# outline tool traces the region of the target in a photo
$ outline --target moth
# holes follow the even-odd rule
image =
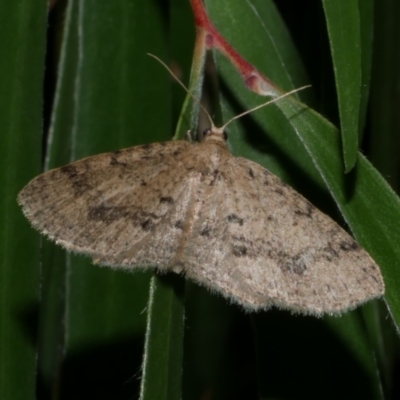
[[[271,305],[307,314],[340,313],[384,293],[384,285],[379,268],[365,251],[335,222],[298,193],[264,168],[248,159],[232,156],[227,148],[225,135],[222,129],[213,127],[206,131],[202,142],[174,141],[138,146],[86,158],[44,173],[27,184],[18,195],[18,201],[25,215],[36,229],[68,250],[90,256],[96,264],[131,270],[149,268],[178,273],[218,293],[250,310],[268,309]]]
[[[215,127],[207,111],[211,127],[200,142],[172,141],[143,145],[89,157],[41,174],[26,185],[18,195],[18,201],[25,215],[36,229],[68,250],[90,256],[96,264],[131,270],[154,268],[162,272],[176,272],[250,310],[262,310],[273,306],[297,312],[316,315],[341,313],[369,300],[384,295],[384,284],[380,270],[368,254],[334,221],[320,211],[301,195],[257,163],[241,157],[234,157],[227,149],[225,127],[235,119],[300,90],[296,89],[233,118],[220,128]],[[190,93],[161,60],[154,56],[165,67],[184,89]]]

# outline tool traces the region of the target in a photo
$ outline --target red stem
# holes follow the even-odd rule
[[[270,81],[249,63],[239,55],[233,47],[223,38],[212,24],[207,14],[202,0],[190,0],[191,6],[193,11],[195,24],[198,37],[201,31],[206,33],[205,38],[207,49],[215,48],[223,53],[237,69],[241,75],[247,87],[251,90],[262,95],[271,94],[271,90],[276,93],[277,89]]]

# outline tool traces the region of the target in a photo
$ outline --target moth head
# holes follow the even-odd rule
[[[203,132],[198,134],[197,137],[197,141],[201,142],[204,141],[211,141],[222,142],[226,144],[228,137],[228,136],[225,130],[221,128],[218,128],[214,126],[210,127],[212,128],[206,128]]]

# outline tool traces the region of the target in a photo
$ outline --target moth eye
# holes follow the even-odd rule
[[[227,141],[228,139],[228,135],[225,130],[224,132],[223,130],[223,137],[224,141]]]

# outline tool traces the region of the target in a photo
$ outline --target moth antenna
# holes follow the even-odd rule
[[[176,81],[187,93],[201,108],[207,116],[209,120],[211,127],[215,129],[216,128],[210,115],[208,112],[198,99],[195,97],[183,83],[167,65],[158,57],[150,53],[146,54],[159,62],[170,74]],[[240,118],[250,113],[268,105],[277,101],[281,99],[306,88],[311,87],[311,85],[308,85],[301,87],[288,92],[278,97],[268,101],[253,108],[235,116],[228,121],[220,128],[217,129],[221,131],[225,130],[227,126],[235,120]]]
[[[182,82],[166,64],[166,63],[156,56],[150,53],[147,53],[147,55],[157,60],[170,74],[177,82],[201,108],[205,113],[207,116],[212,127],[214,128],[215,126],[211,117],[207,110],[203,107],[201,103],[189,90]]]
[[[219,129],[224,130],[225,130],[228,125],[235,120],[240,118],[250,113],[268,105],[277,101],[281,99],[306,88],[311,87],[311,85],[308,85],[301,87],[288,92],[278,97],[268,101],[253,108],[235,116],[232,118],[227,122]]]

